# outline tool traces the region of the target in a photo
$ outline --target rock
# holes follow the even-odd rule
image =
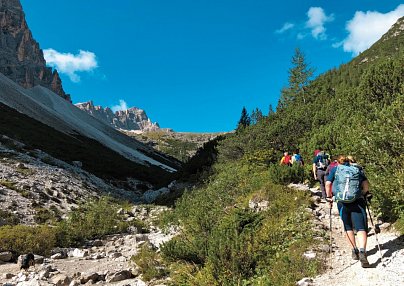
[[[92,246],[98,247],[103,246],[103,242],[100,240],[95,240],[92,242]]]
[[[25,169],[26,167],[23,163],[19,162],[16,164],[16,168],[21,169]]]
[[[392,224],[385,222],[387,223],[384,223],[380,225],[379,226],[380,229],[383,230],[387,230],[391,225]]]
[[[146,131],[151,131],[160,129],[158,123],[152,123],[150,119],[147,116],[144,110],[135,107],[120,111],[114,112],[108,107],[105,108],[101,106],[94,106],[93,101],[88,102],[76,104],[76,107],[88,113],[94,117],[104,122],[108,125],[111,125],[117,129],[121,129],[129,131],[137,130]]]
[[[48,88],[70,102],[70,96],[65,93],[63,89],[61,80],[57,71],[53,71],[52,68],[46,66],[46,62],[38,43],[33,39],[32,34],[28,27],[20,1],[0,1],[0,25],[1,31],[0,52],[0,72],[25,88],[31,88],[38,85]]]
[[[89,251],[87,250],[81,250],[77,248],[75,249],[71,252],[69,256],[80,258],[87,257],[89,255]]]
[[[298,286],[308,286],[312,285],[313,281],[313,279],[311,278],[306,278],[308,277],[304,278],[300,280],[295,284]]]
[[[303,257],[304,257],[309,260],[314,259],[316,257],[316,253],[313,251],[305,251],[307,252],[303,253]]]
[[[53,255],[52,254],[51,259],[62,259],[67,258],[67,255],[63,253],[57,253]]]
[[[12,260],[13,256],[13,254],[11,252],[7,251],[5,252],[0,252],[0,261],[6,262],[10,262]]]
[[[109,283],[116,282],[132,278],[133,276],[132,272],[129,270],[122,270],[117,272],[109,274],[106,277],[106,282]]]
[[[57,274],[49,279],[50,282],[57,286],[68,286],[70,284],[71,280],[67,275],[63,274]]]
[[[112,258],[117,258],[122,256],[122,253],[118,252],[111,252],[113,253],[109,254],[109,257]]]
[[[3,278],[6,279],[10,279],[14,277],[15,277],[15,275],[11,273],[5,273],[4,275],[3,273]]]
[[[70,286],[77,286],[81,285],[80,281],[76,280],[72,280],[69,285]]]
[[[92,280],[94,283],[98,281],[100,277],[101,276],[97,273],[82,273],[80,279],[81,284],[85,284],[89,281]]]

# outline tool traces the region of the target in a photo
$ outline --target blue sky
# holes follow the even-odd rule
[[[97,105],[122,108],[135,106],[144,109],[152,121],[157,121],[161,127],[182,131],[203,132],[231,131],[235,128],[244,105],[249,112],[258,106],[266,115],[270,104],[276,107],[281,88],[287,84],[288,71],[295,47],[299,47],[305,54],[308,61],[318,74],[347,62],[357,53],[367,48],[383,34],[400,16],[404,16],[404,3],[393,0],[344,0],[336,1],[314,0],[303,1],[299,0],[270,1],[256,0],[86,0],[43,0],[39,1],[21,0],[30,29],[44,51],[48,65],[57,68],[61,75],[65,91],[71,94],[74,103],[92,100]]]

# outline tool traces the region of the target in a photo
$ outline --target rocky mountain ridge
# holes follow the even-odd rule
[[[30,88],[39,85],[43,86],[50,89],[66,100],[71,101],[70,96],[64,92],[61,80],[57,71],[47,66],[41,49],[38,43],[34,39],[25,19],[25,15],[19,0],[0,0],[0,72],[15,82],[26,88]]]
[[[117,129],[129,131],[154,131],[160,129],[160,128],[157,122],[153,123],[147,116],[145,111],[139,108],[135,107],[130,108],[126,110],[122,110],[114,112],[108,107],[105,108],[101,106],[95,106],[91,100],[87,102],[75,104],[78,108],[86,112],[92,116],[108,124]]]

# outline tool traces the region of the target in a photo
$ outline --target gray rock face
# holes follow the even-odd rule
[[[71,101],[70,96],[64,92],[61,80],[57,71],[47,66],[41,49],[38,43],[34,40],[26,22],[24,13],[21,4],[19,0],[0,0],[0,72],[2,73],[25,88],[30,88],[37,85],[41,85],[50,89],[66,100]]]
[[[94,117],[106,123],[111,125],[117,129],[129,130],[151,131],[159,129],[158,123],[152,123],[150,119],[147,116],[144,110],[135,107],[127,109],[128,110],[114,112],[108,107],[104,108],[101,106],[95,106],[92,101],[76,104],[77,107],[84,111],[85,111]]]

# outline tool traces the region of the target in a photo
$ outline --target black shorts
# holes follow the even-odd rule
[[[368,231],[367,217],[366,210],[366,204],[365,200],[361,198],[351,203],[346,203],[338,202],[337,204],[340,216],[343,222],[345,231],[351,231],[355,229],[357,231]]]

